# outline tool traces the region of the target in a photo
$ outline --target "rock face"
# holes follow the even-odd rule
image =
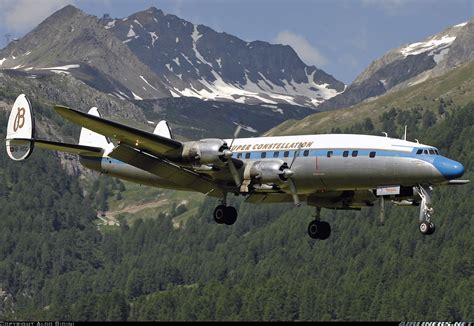
[[[390,51],[380,58],[376,60],[347,88],[345,92],[334,97],[322,104],[319,109],[324,110],[352,106],[368,98],[383,94],[388,91],[394,91],[417,84],[430,78],[438,76],[474,58],[474,19],[451,27],[420,42],[404,45]]]
[[[342,92],[346,85],[316,67],[305,65],[291,47],[258,41],[248,43],[227,33],[219,33],[203,25],[195,25],[172,15],[167,15],[154,7],[122,19],[99,18],[87,15],[69,4],[49,17],[23,38],[0,51],[0,69],[16,69],[32,74],[58,73],[69,74],[95,88],[123,99],[137,100],[173,97],[195,97],[205,100],[229,101],[248,104],[288,104],[315,108],[326,100]]]

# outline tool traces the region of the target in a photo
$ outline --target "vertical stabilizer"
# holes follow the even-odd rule
[[[164,120],[161,120],[157,125],[153,133],[160,136],[170,139],[174,139],[174,138],[168,123]]]
[[[18,161],[26,159],[32,153],[34,146],[34,118],[32,108],[30,102],[25,94],[20,94],[17,98],[14,104],[9,117],[7,129],[6,144],[7,153],[11,159]]]
[[[98,147],[103,148],[104,150],[110,147],[110,144],[108,140],[105,136],[95,132],[83,127],[81,130],[79,141],[79,145]],[[96,107],[92,107],[87,113],[94,116],[100,117],[100,113]]]

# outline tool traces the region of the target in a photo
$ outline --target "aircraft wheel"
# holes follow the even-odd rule
[[[321,240],[325,240],[330,237],[331,232],[331,228],[329,223],[324,221],[321,221],[319,225],[319,239]]]
[[[225,220],[226,213],[227,207],[224,205],[218,205],[214,211],[213,217],[214,217],[215,222],[219,224],[223,224]]]
[[[308,226],[308,234],[311,238],[315,239],[319,239],[319,228],[320,222],[315,220],[313,222],[312,220]]]
[[[429,227],[430,225],[429,230],[427,234],[430,235],[434,233],[436,228],[434,223],[432,222],[430,222],[429,225]]]
[[[224,223],[227,225],[232,225],[236,222],[238,214],[236,209],[232,206],[228,206],[225,208]]]
[[[424,235],[430,235],[434,233],[435,229],[435,224],[432,222],[430,222],[424,221],[420,223],[419,228],[420,232]]]

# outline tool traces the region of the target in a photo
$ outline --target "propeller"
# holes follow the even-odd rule
[[[223,156],[226,161],[232,176],[236,185],[240,186],[242,182],[241,179],[240,175],[237,170],[235,164],[232,159],[233,152],[231,150],[233,144],[235,140],[238,136],[242,128],[240,124],[237,124],[237,127],[234,133],[230,146],[229,146],[223,150]]]
[[[282,168],[282,171],[281,176],[283,180],[287,181],[291,193],[293,198],[293,201],[296,207],[298,207],[301,205],[297,191],[297,188],[295,183],[293,179],[294,173],[291,169],[296,159],[299,155],[301,150],[301,143],[300,145],[296,151],[295,150],[294,156],[291,163],[289,167],[286,163],[282,165],[281,170]]]

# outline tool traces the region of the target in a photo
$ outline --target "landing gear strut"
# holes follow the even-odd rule
[[[323,221],[320,220],[320,215],[321,209],[322,208],[318,207],[316,209],[315,220],[311,221],[309,225],[308,226],[308,233],[310,237],[314,239],[325,240],[330,237],[331,231],[330,223]]]
[[[416,187],[421,198],[420,208],[419,223],[420,221],[419,228],[420,232],[424,235],[432,235],[435,231],[435,225],[431,218],[432,214],[433,214],[434,210],[431,205],[431,193],[432,187],[425,188],[421,186]]]
[[[232,206],[227,206],[226,201],[226,197],[225,195],[223,201],[222,199],[222,204],[219,205],[215,208],[213,216],[216,223],[221,224],[232,225],[236,222],[238,215],[237,210]]]

